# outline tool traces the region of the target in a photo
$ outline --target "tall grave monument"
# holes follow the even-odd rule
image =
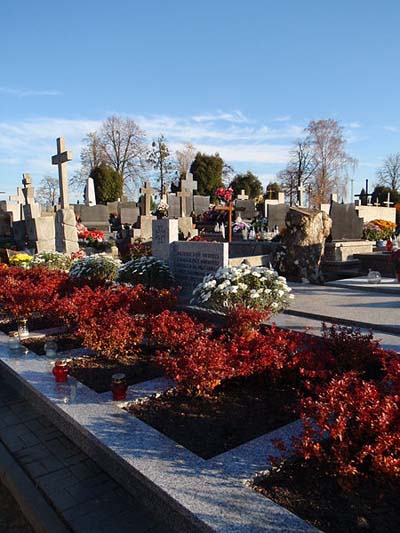
[[[152,236],[152,221],[157,218],[151,214],[151,200],[152,194],[157,191],[153,188],[152,188],[149,181],[145,182],[145,186],[140,189],[140,194],[142,195],[141,208],[141,214],[139,217],[139,228],[135,228],[133,231],[133,238],[141,238],[144,240],[151,240]]]
[[[77,236],[75,215],[74,211],[69,204],[69,196],[67,176],[67,162],[72,160],[72,152],[65,149],[64,139],[60,137],[57,140],[57,153],[52,158],[52,164],[58,166],[60,197],[60,209],[56,212],[55,219],[55,245],[57,251],[71,254],[79,249]]]

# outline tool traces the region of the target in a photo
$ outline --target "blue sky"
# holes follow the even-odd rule
[[[359,161],[354,177],[354,192],[358,192],[367,177],[373,183],[376,170],[386,155],[400,150],[400,97],[399,46],[400,3],[395,0],[303,0],[191,1],[187,0],[153,0],[149,2],[134,0],[74,0],[64,3],[42,0],[2,0],[0,7],[0,191],[14,192],[24,170],[31,173],[37,186],[43,175],[56,175],[49,158],[55,151],[55,138],[62,135],[75,156],[69,171],[78,168],[81,137],[99,126],[102,120],[114,113],[132,117],[147,132],[149,142],[163,132],[173,149],[179,149],[187,140],[208,154],[217,151],[238,171],[251,170],[260,176],[265,184],[285,165],[290,147],[311,119],[335,118],[343,125],[348,144],[348,152]]]

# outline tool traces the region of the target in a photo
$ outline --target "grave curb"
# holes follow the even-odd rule
[[[22,357],[10,356],[3,342],[4,336],[0,333],[0,350],[3,354],[0,360],[0,371],[6,376],[7,382],[47,416],[56,426],[144,505],[178,531],[217,531],[221,533],[256,533],[277,531],[309,532],[318,530],[287,510],[245,486],[243,477],[234,469],[229,471],[227,454],[207,461],[196,456],[128,413],[121,410],[116,404],[106,400],[71,378],[64,389],[57,388],[43,358],[30,353]],[[69,395],[75,387],[77,399],[65,402],[65,394]],[[250,460],[265,458],[259,448]],[[97,428],[92,429],[92,424],[95,419]],[[246,471],[246,481],[251,477]],[[263,441],[261,451],[265,451]],[[257,467],[255,473],[263,468]],[[86,409],[85,404],[92,406]]]
[[[2,442],[0,442],[0,480],[10,492],[17,502],[21,509],[26,519],[37,533],[66,533],[71,530],[64,525],[61,519],[35,486],[31,480],[9,452]]]

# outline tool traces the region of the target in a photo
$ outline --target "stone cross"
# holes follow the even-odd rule
[[[186,180],[182,180],[181,183],[181,191],[178,192],[177,195],[180,199],[181,215],[181,217],[186,217],[186,198],[187,198],[191,196],[191,192],[186,190],[184,186],[184,181]]]
[[[387,200],[384,202],[383,202],[386,206],[387,207],[391,207],[389,206],[394,204],[394,202],[391,202],[390,199],[391,195],[390,197],[390,192],[388,192],[387,195]]]
[[[10,195],[9,197],[9,201],[11,202],[15,202],[19,204],[23,204],[25,199],[22,188],[21,187],[17,187],[17,194],[15,195]]]
[[[237,199],[240,200],[247,200],[249,198],[247,194],[245,194],[245,190],[243,188],[241,191],[241,194],[237,196]]]
[[[380,205],[378,197],[373,205],[375,205],[373,206],[379,207]]]
[[[181,181],[181,190],[185,189],[187,191],[191,192],[191,193],[196,190],[197,190],[197,181],[193,181],[193,174],[188,171],[187,171],[186,175],[186,179],[182,180]]]
[[[149,181],[148,181],[146,182],[145,183],[145,187],[140,188],[140,194],[144,194],[144,203],[143,201],[144,209],[144,216],[151,216],[151,196],[155,191],[156,193],[156,189],[152,188]]]
[[[303,194],[305,191],[306,190],[303,184],[300,184],[297,188],[298,204],[301,208],[303,205]]]
[[[52,157],[52,164],[58,166],[59,184],[61,203],[61,209],[68,209],[69,207],[68,183],[67,178],[67,172],[66,163],[72,160],[72,152],[65,150],[65,144],[64,139],[61,137],[57,139],[57,154]]]

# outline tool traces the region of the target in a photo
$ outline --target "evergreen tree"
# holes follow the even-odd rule
[[[117,171],[103,163],[93,168],[89,176],[93,178],[96,197],[96,202],[99,204],[105,204],[109,202],[115,201],[122,197],[123,185],[123,179]]]
[[[229,187],[232,187],[235,196],[239,195],[243,189],[250,199],[258,197],[263,191],[262,185],[258,177],[250,171],[245,172],[247,173],[241,174],[237,174],[231,182]]]
[[[216,198],[215,194],[218,187],[222,186],[222,174],[224,163],[218,153],[212,155],[202,154],[198,152],[190,168],[190,172],[193,174],[193,178],[197,183],[197,190],[199,195],[210,195],[212,202]]]

